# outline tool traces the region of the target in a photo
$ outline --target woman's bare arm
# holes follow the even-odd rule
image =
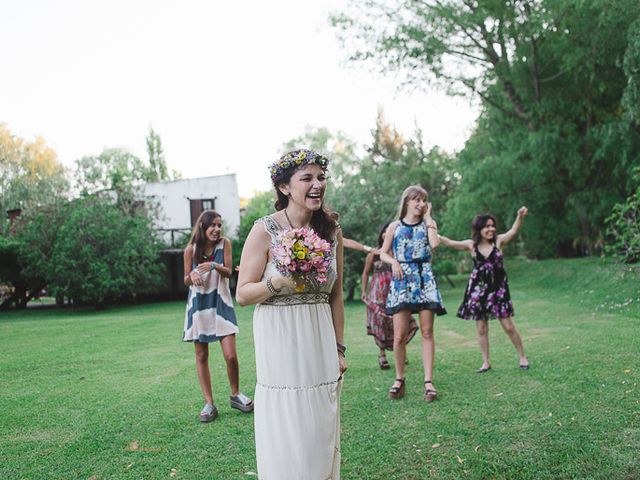
[[[269,289],[266,281],[261,280],[268,260],[269,248],[272,240],[266,231],[261,221],[254,224],[248,235],[243,248],[240,264],[238,283],[236,290],[236,301],[242,306],[259,303],[273,296],[273,294]],[[275,275],[271,280],[273,286],[276,290],[280,290],[285,286],[294,286],[292,278],[286,278],[280,275]]]
[[[366,258],[365,263],[362,274],[361,283],[361,298],[365,301],[368,285],[368,279],[373,267],[374,253],[369,253]]]
[[[516,218],[511,228],[506,232],[502,234],[498,235],[497,240],[496,247],[500,248],[510,242],[516,235],[521,227],[523,223],[524,217],[526,217],[528,213],[528,209],[524,206],[518,210]]]
[[[447,247],[462,251],[471,251],[473,247],[473,243],[471,239],[461,240],[463,241],[452,240],[442,235],[439,235],[440,240],[443,245]]]

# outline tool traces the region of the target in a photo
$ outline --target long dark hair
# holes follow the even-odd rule
[[[328,208],[323,200],[321,208],[313,212],[310,223],[310,225],[319,236],[327,241],[332,242],[335,238],[336,231],[338,227],[338,221],[339,215]],[[274,207],[276,211],[284,210],[288,205],[289,201],[289,197],[280,191],[278,187],[284,184],[288,184],[294,174],[298,170],[294,166],[286,170],[278,177],[277,182],[273,182],[277,198]]]
[[[387,223],[383,225],[379,232],[377,245],[379,250],[383,245],[384,241],[384,233],[390,224],[390,222],[387,222]],[[376,261],[380,259],[379,255],[374,255],[374,261]]]
[[[193,259],[193,263],[197,265],[202,262],[202,257],[207,240],[205,233],[208,228],[212,226],[215,219],[218,218],[222,218],[220,214],[212,210],[204,210],[199,216],[193,228],[192,234],[189,242],[187,248],[195,245]]]
[[[489,213],[484,214],[480,214],[475,216],[471,223],[472,237],[474,247],[477,247],[481,239],[481,231],[487,224],[489,220],[493,221],[495,227],[497,228],[497,222],[495,217]],[[491,242],[495,244],[497,235],[494,235]]]

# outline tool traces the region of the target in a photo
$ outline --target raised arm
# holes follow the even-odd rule
[[[238,304],[242,306],[259,303],[273,296],[273,294],[269,288],[266,281],[261,280],[264,271],[268,260],[269,248],[271,241],[269,235],[260,221],[254,224],[246,240],[243,249],[240,264],[238,283],[236,290],[236,299]],[[294,286],[292,278],[286,278],[280,275],[276,275],[270,279],[272,286],[277,292],[285,286]]]
[[[508,243],[515,237],[521,227],[523,223],[524,217],[526,217],[528,213],[528,209],[524,206],[518,210],[516,218],[511,228],[506,232],[502,234],[498,235],[497,240],[496,246],[499,248]]]
[[[460,241],[452,240],[442,235],[439,235],[440,242],[445,246],[451,248],[462,251],[471,251],[473,247],[473,243],[471,239],[468,239]]]

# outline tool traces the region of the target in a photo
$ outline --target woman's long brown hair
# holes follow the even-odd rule
[[[477,247],[481,239],[481,230],[485,227],[489,220],[493,221],[495,227],[497,228],[497,223],[495,217],[489,213],[484,214],[480,214],[475,216],[471,223],[472,235],[472,239],[474,247]],[[496,236],[495,234],[490,243],[496,243]]]
[[[197,220],[193,229],[191,237],[187,247],[195,245],[193,260],[193,264],[197,265],[202,262],[202,257],[207,240],[205,233],[207,229],[213,225],[213,221],[217,218],[221,218],[221,215],[212,210],[205,210],[200,215]]]

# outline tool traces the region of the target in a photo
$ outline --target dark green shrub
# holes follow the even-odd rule
[[[637,185],[636,191],[623,202],[617,204],[613,207],[611,215],[607,219],[608,228],[607,232],[611,240],[606,247],[607,252],[627,263],[631,263],[640,261],[640,167],[636,167],[633,172],[633,177]]]
[[[99,306],[107,302],[140,293],[151,292],[161,279],[161,266],[158,262],[159,243],[149,218],[142,212],[124,212],[109,200],[92,197],[71,201],[65,209],[64,219],[58,231],[47,273],[49,287],[54,295],[63,295],[70,298],[77,304],[91,304]]]

